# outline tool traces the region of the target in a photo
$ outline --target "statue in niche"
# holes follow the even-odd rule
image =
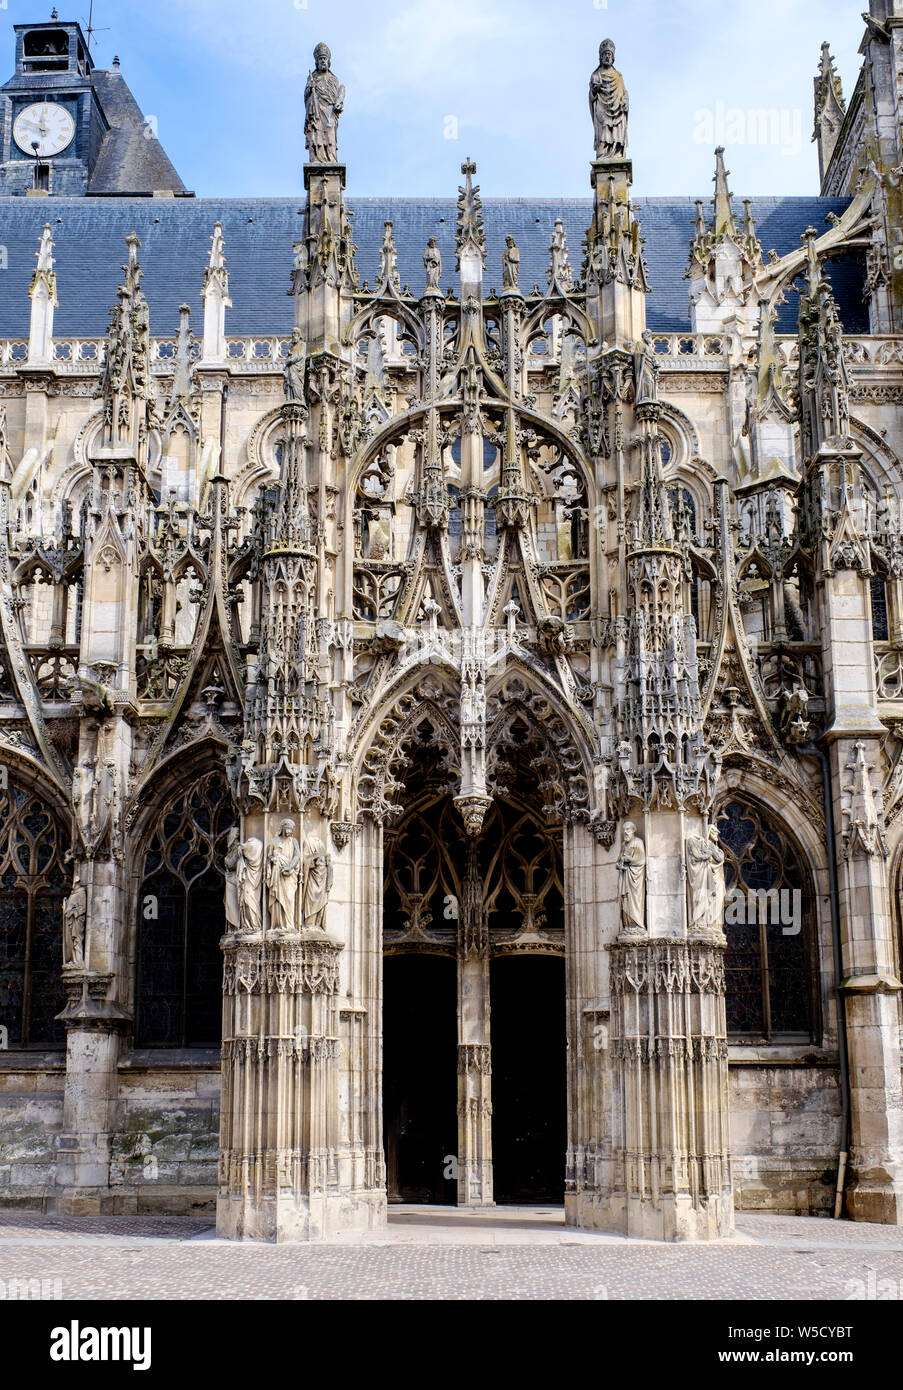
[[[615,45],[610,39],[605,39],[599,47],[599,66],[591,76],[589,91],[589,101],[594,127],[595,152],[597,160],[623,157],[626,153],[629,106],[629,98],[622,76],[614,67]]]
[[[73,771],[73,782],[72,797],[77,821],[83,835],[86,839],[90,837],[92,820],[96,819],[95,804],[95,790],[94,765],[91,761],[76,765]]]
[[[301,328],[293,328],[291,343],[284,369],[284,388],[287,401],[294,403],[304,403],[305,370],[307,351]]]
[[[228,832],[226,852],[224,858],[225,884],[225,914],[227,927],[234,931],[240,930],[240,880],[242,860],[242,847],[239,841],[239,829],[234,827]]]
[[[226,877],[225,902],[227,927],[234,932],[252,933],[261,931],[260,891],[263,861],[263,843],[254,837],[240,843],[238,827],[233,827],[229,832],[224,862]]]
[[[723,929],[725,890],[724,853],[720,846],[717,827],[712,825],[706,836],[690,835],[686,841],[686,858],[689,893],[689,927],[691,934],[706,935],[720,935]]]
[[[634,823],[627,820],[623,825],[621,851],[617,864],[619,875],[619,895],[621,930],[626,935],[637,935],[645,932],[646,927],[645,896],[646,872],[646,854],[645,847],[637,835]]]
[[[241,844],[242,862],[239,889],[239,919],[241,931],[248,934],[260,932],[262,927],[260,895],[263,865],[263,842],[254,836]]]
[[[436,237],[432,235],[429,239],[423,255],[423,259],[426,276],[426,290],[438,290],[441,273],[441,256]]]
[[[634,355],[635,389],[635,401],[637,405],[657,401],[657,369],[654,341],[652,333],[648,329],[643,331],[641,344]]]
[[[301,847],[294,833],[294,822],[286,818],[281,823],[276,841],[270,847],[268,856],[267,877],[270,928],[277,930],[294,930],[296,903],[302,864]]]
[[[87,967],[87,890],[80,880],[79,871],[76,867],[72,890],[63,902],[63,938],[64,968],[84,971]]]
[[[306,115],[305,126],[305,141],[311,164],[334,164],[337,160],[337,129],[339,116],[343,109],[345,89],[330,70],[331,53],[326,43],[318,43],[314,50],[314,70],[309,73],[304,93]]]
[[[509,234],[506,238],[506,245],[502,257],[502,277],[504,290],[514,291],[518,290],[518,281],[520,258],[520,253],[515,243],[513,236]]]
[[[302,895],[302,922],[305,930],[323,932],[329,893],[332,887],[333,875],[331,860],[321,839],[309,834],[304,840],[304,881]]]

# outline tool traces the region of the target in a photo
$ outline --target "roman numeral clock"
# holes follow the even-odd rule
[[[58,22],[16,25],[16,72],[0,89],[0,195],[47,194],[78,197],[92,191],[106,140],[118,119],[105,111],[105,103],[115,112],[123,108],[123,85],[116,62],[108,73],[95,70],[79,24]]]
[[[30,104],[20,111],[13,122],[13,138],[19,149],[41,160],[58,155],[69,147],[75,137],[75,121],[69,110],[57,102],[44,101]]]

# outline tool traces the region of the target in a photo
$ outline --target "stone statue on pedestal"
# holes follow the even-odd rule
[[[438,290],[441,271],[441,254],[439,250],[436,237],[434,236],[429,238],[427,245],[424,251],[423,258],[426,276],[426,290]]]
[[[302,922],[305,930],[322,932],[324,928],[326,908],[333,877],[330,858],[321,839],[310,834],[304,841],[304,882],[302,894]]]
[[[87,967],[86,948],[87,926],[87,892],[85,887],[80,881],[79,872],[76,868],[72,891],[64,901],[63,908],[63,938],[64,968],[84,971]]]
[[[281,822],[277,840],[270,846],[267,867],[267,883],[270,928],[276,930],[294,930],[297,893],[302,864],[301,847],[294,833],[294,824],[292,820],[286,819]]]
[[[520,253],[511,234],[506,239],[506,246],[502,256],[502,277],[504,290],[517,290],[520,258]]]
[[[345,89],[330,70],[331,53],[327,45],[321,42],[314,50],[315,69],[309,73],[304,94],[306,114],[305,127],[305,141],[311,164],[334,164],[337,160],[337,134],[338,118],[343,108]]]
[[[724,853],[720,846],[717,827],[710,826],[707,836],[690,835],[685,842],[689,894],[689,933],[705,936],[722,934],[725,893]]]
[[[595,154],[597,160],[624,157],[627,145],[627,132],[629,108],[629,97],[621,74],[614,68],[615,46],[609,38],[600,45],[599,55],[600,63],[590,79],[589,101],[594,127]]]
[[[291,344],[284,368],[284,388],[287,401],[294,403],[303,403],[306,359],[306,343],[304,342],[301,329],[297,327],[293,330]]]
[[[251,838],[240,844],[238,828],[232,828],[229,833],[224,863],[226,880],[225,899],[226,922],[228,930],[249,934],[261,931],[261,918],[260,895],[263,861],[263,844],[259,839]]]
[[[619,874],[619,894],[621,930],[628,935],[644,933],[646,928],[645,895],[646,869],[646,851],[642,841],[637,837],[635,825],[629,821],[623,824],[621,854],[617,863]]]

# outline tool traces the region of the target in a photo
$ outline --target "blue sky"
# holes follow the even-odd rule
[[[106,68],[118,53],[124,75],[145,113],[156,117],[160,139],[188,186],[203,196],[292,196],[302,190],[304,84],[314,43],[324,39],[332,48],[334,70],[348,91],[339,133],[339,156],[348,166],[348,190],[359,196],[455,196],[462,159],[474,157],[484,197],[588,197],[592,143],[586,88],[602,37],[612,37],[631,98],[630,147],[637,195],[709,195],[715,143],[724,143],[736,195],[803,194],[817,192],[817,161],[812,136],[812,85],[822,40],[829,39],[848,95],[859,71],[863,0],[587,0],[203,0],[95,0],[95,62]],[[13,69],[12,23],[49,17],[50,0],[0,0],[6,75]],[[88,0],[61,1],[60,18],[86,19]],[[763,109],[776,113],[762,120],[748,115]]]

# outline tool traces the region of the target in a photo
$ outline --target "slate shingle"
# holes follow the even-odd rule
[[[0,270],[0,337],[27,336],[29,316],[28,290],[43,222],[51,222],[60,302],[54,323],[57,336],[103,336],[121,277],[127,233],[138,232],[153,334],[175,333],[180,303],[190,304],[195,330],[200,331],[202,284],[214,222],[223,223],[232,308],[226,316],[229,335],[288,333],[294,316],[289,289],[293,244],[302,234],[302,199],[30,198],[0,198],[0,244],[6,248],[6,270]],[[360,277],[374,283],[385,220],[394,221],[400,276],[418,294],[424,285],[422,250],[429,236],[436,234],[443,257],[442,286],[455,286],[454,249],[455,200],[350,199]],[[590,200],[484,200],[487,252],[484,285],[501,287],[501,255],[505,233],[512,232],[521,252],[521,286],[528,292],[535,282],[545,289],[549,244],[556,217],[565,223],[572,265],[579,275],[582,240],[591,215]],[[652,290],[648,305],[648,325],[657,332],[689,330],[688,282],[684,279],[694,212],[694,199],[637,199]],[[752,209],[764,248],[783,254],[799,245],[800,234],[810,224],[824,231],[828,212],[843,213],[848,200],[813,198],[753,198]],[[861,262],[853,256],[830,267],[842,321],[848,333],[868,331]],[[780,309],[779,332],[793,332],[796,320],[796,296]]]

